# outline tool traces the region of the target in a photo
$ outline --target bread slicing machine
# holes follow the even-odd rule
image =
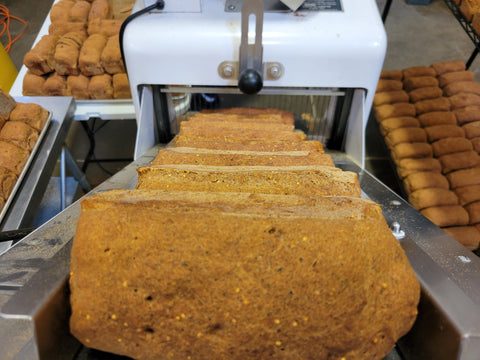
[[[294,113],[296,127],[306,133],[308,138],[321,140],[339,168],[357,172],[363,196],[380,204],[387,222],[407,255],[422,285],[422,293],[417,320],[410,332],[397,342],[397,348],[384,360],[452,360],[480,360],[480,260],[365,170],[365,130],[386,50],[386,37],[375,0],[180,0],[137,0],[132,15],[123,23],[120,39],[136,112],[137,132],[134,162],[99,186],[93,192],[135,187],[137,167],[149,164],[156,154],[178,132],[179,122],[194,112],[204,109],[236,107],[264,107],[288,110]],[[16,245],[0,257],[0,348],[4,359],[99,359],[99,355],[81,347],[68,331],[68,294],[69,252],[81,204],[76,202]]]

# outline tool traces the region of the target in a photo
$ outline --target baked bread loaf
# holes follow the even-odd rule
[[[38,132],[31,127],[25,123],[20,121],[7,121],[3,127],[0,131],[0,141],[9,142],[17,146],[30,152],[32,151],[37,141],[39,136]]]
[[[298,359],[381,359],[391,350],[397,339],[410,329],[416,316],[420,290],[418,282],[399,244],[392,235],[378,205],[362,198],[328,197],[310,197],[213,193],[157,192],[134,190],[130,191],[113,191],[92,196],[83,201],[72,250],[70,280],[72,315],[70,322],[71,332],[86,346],[139,359],[158,359],[162,357],[242,360],[272,357]]]
[[[479,95],[480,95],[480,83],[477,83],[473,81],[459,81],[452,83],[444,87],[443,91],[446,96],[450,96],[463,92],[469,93],[473,93]]]
[[[385,104],[389,104],[399,102],[408,102],[409,100],[409,95],[403,90],[399,90],[395,91],[391,91],[379,92],[375,94],[373,102],[373,106],[377,106]]]
[[[466,69],[466,64],[461,60],[455,60],[451,61],[439,62],[431,64],[431,66],[436,72],[437,76],[447,73],[463,71]]]
[[[87,29],[89,35],[97,34],[101,34],[107,37],[110,37],[119,34],[122,22],[121,20],[115,19],[105,19],[95,18],[88,21],[88,31]]]
[[[402,70],[382,70],[381,73],[380,78],[383,79],[400,80],[400,82],[403,78],[403,74]]]
[[[89,100],[88,84],[89,85],[90,78],[84,75],[80,74],[81,75],[71,75],[67,77],[67,92],[77,100]]]
[[[443,95],[443,91],[438,86],[434,86],[432,87],[426,87],[418,88],[413,90],[408,93],[410,102],[414,103],[422,100],[433,99],[440,97]]]
[[[415,127],[419,128],[420,124],[418,120],[414,117],[397,117],[393,118],[389,118],[382,121],[379,125],[380,130],[383,136],[386,136],[390,132],[397,129],[402,128],[410,128]]]
[[[107,74],[91,76],[88,86],[89,97],[92,99],[113,99],[113,90],[112,79],[111,75]]]
[[[456,125],[457,123],[454,113],[449,111],[435,111],[421,114],[417,118],[420,123],[422,127],[426,127],[438,125]]]
[[[438,140],[446,138],[458,137],[463,138],[465,137],[465,131],[461,127],[454,125],[436,125],[432,126],[426,127],[424,129],[426,133],[429,142],[433,143]]]
[[[64,35],[58,40],[55,50],[54,58],[55,62],[55,70],[58,75],[79,75],[78,61],[80,49],[88,36],[82,31],[77,32],[71,32]]]
[[[473,150],[473,147],[471,141],[465,138],[461,137],[449,137],[438,140],[432,143],[432,149],[434,154],[437,158],[444,155],[453,153]]]
[[[439,86],[443,88],[449,84],[460,81],[474,81],[475,77],[474,73],[472,71],[468,71],[462,70],[464,71],[450,72],[446,73],[439,76],[438,75]]]
[[[404,78],[403,85],[404,89],[409,92],[413,90],[418,88],[429,87],[434,87],[439,86],[439,83],[436,77],[432,76],[419,76],[417,77],[412,77],[405,79]]]
[[[54,35],[60,37],[70,32],[76,32],[80,31],[86,33],[87,28],[87,24],[82,22],[74,22],[68,21],[62,20],[64,21],[57,21],[53,23],[50,24],[49,29],[49,33],[50,35]]]
[[[427,76],[434,77],[437,75],[435,70],[431,67],[423,66],[413,66],[415,67],[411,67],[404,69],[403,70],[403,79],[409,78],[410,77],[414,77]]]
[[[71,8],[75,5],[75,1],[71,0],[60,0],[53,5],[51,10],[50,11],[50,19],[52,23],[54,23],[58,21],[64,21],[68,19],[68,15]]]
[[[439,188],[423,188],[415,191],[409,194],[408,199],[411,205],[418,210],[436,206],[449,205],[457,205],[459,201],[455,193],[447,189]]]
[[[0,166],[0,198],[4,201],[6,201],[9,197],[16,183],[18,178],[16,174],[13,172],[9,170],[2,166]]]
[[[472,106],[468,106],[458,109],[454,110],[454,114],[458,123],[458,124],[463,125],[462,124],[474,121],[480,121],[480,106],[478,105],[470,105]]]
[[[112,18],[112,9],[108,0],[94,0],[91,5],[91,8],[88,17],[88,21],[90,21],[96,19],[108,19]]]
[[[77,0],[68,13],[68,21],[85,23],[87,22],[91,6],[90,2],[83,0]]]
[[[464,169],[452,172],[446,175],[452,189],[472,185],[476,185],[480,184],[480,167],[474,167],[472,168]]]
[[[451,108],[450,102],[447,98],[441,97],[437,97],[439,98],[421,100],[416,102],[414,105],[415,106],[416,114],[419,115],[424,113],[440,111],[450,111],[450,106]]]
[[[43,86],[43,91],[44,95],[49,96],[65,96],[69,95],[67,87],[67,83],[66,76],[60,75],[56,72],[52,72],[47,78]]]
[[[475,105],[480,105],[480,95],[478,95],[473,93],[469,93],[461,92],[463,93],[458,93],[448,98],[451,104],[452,111],[453,110],[454,110],[468,106]]]
[[[460,205],[450,205],[446,206],[439,206],[431,207],[424,209],[420,211],[421,213],[435,224],[440,227],[459,226],[464,226],[469,224],[469,216],[467,211]]]
[[[28,68],[30,72],[36,75],[43,75],[49,73],[53,71],[55,67],[55,63],[54,58],[55,50],[59,37],[53,34],[44,35],[32,49],[25,54],[23,61],[24,65]]]
[[[438,172],[431,172],[427,171],[425,172],[419,172],[413,173],[408,176],[403,180],[403,184],[406,191],[409,194],[421,189],[430,188],[439,188],[449,190],[449,183],[446,177],[442,174]]]
[[[454,238],[465,247],[470,250],[475,250],[479,248],[480,244],[480,233],[476,227],[472,226],[456,226],[452,227],[447,227],[442,229]]]
[[[376,92],[378,93],[390,91],[398,91],[403,89],[403,85],[402,81],[391,79],[380,78],[377,84]]]
[[[38,132],[42,130],[47,120],[49,115],[48,111],[41,106],[37,104],[33,103],[23,103],[17,102],[17,105],[10,115],[9,121],[19,121],[25,123],[34,129]]]

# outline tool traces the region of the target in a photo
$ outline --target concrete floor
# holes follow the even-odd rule
[[[429,65],[435,62],[459,59],[467,61],[475,47],[462,28],[442,0],[434,0],[430,5],[410,5],[404,0],[394,0],[385,23],[388,40],[388,47],[383,69],[389,70],[402,69],[413,66]],[[28,21],[28,29],[18,42],[14,44],[9,54],[16,67],[20,69],[25,53],[30,50],[40,28],[52,5],[53,0],[0,0],[5,5],[9,8],[11,14]],[[110,122],[95,135],[97,146],[95,153],[96,158],[126,158],[132,155],[135,130],[135,120]],[[370,134],[375,133],[375,127],[370,121],[367,131],[367,168],[388,185],[395,188],[395,179],[391,178],[390,164],[380,146]],[[74,123],[68,136],[67,143],[74,156],[81,164],[88,150],[88,141],[84,131],[78,123]],[[91,164],[87,170],[87,177],[93,185],[98,184],[123,167],[125,162]],[[480,59],[476,59],[470,69],[475,72],[477,81],[480,81]],[[20,24],[12,23],[12,37],[22,30]],[[376,0],[381,14],[387,0]],[[55,195],[58,190],[54,185],[51,192]],[[6,39],[4,34],[0,39],[5,45]]]

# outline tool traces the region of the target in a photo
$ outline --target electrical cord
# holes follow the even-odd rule
[[[121,26],[119,34],[119,38],[121,54],[124,65],[126,68],[126,60],[124,54],[123,44],[123,40],[124,32],[128,24],[138,17],[153,10],[161,10],[164,8],[165,4],[163,0],[157,0],[156,3],[142,9],[137,12],[130,15],[130,16],[125,19]]]
[[[8,43],[4,47],[7,53],[10,51],[12,45],[23,35],[26,30],[28,26],[27,22],[22,19],[10,14],[9,9],[4,5],[0,4],[0,28],[1,26],[0,35],[1,36],[6,32],[8,39]],[[21,22],[24,26],[23,30],[13,40],[10,31],[10,20],[12,19]]]

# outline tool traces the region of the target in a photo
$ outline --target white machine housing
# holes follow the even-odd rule
[[[268,93],[288,94],[307,89],[319,90],[346,88],[355,89],[346,131],[345,152],[363,167],[364,163],[364,133],[385,56],[387,39],[375,0],[336,0],[343,10],[331,10],[284,12],[265,12],[263,27],[263,63],[272,62],[280,63],[283,69],[281,78],[275,79],[264,78],[263,90],[257,96]],[[138,128],[135,155],[135,159],[155,144],[151,85],[230,88],[235,91],[238,79],[224,79],[219,72],[219,65],[226,61],[238,62],[241,33],[241,13],[225,11],[225,0],[165,0],[165,8],[161,11],[154,11],[140,16],[126,26],[123,37],[123,48],[136,114]],[[134,11],[144,8],[143,0],[137,0]]]

